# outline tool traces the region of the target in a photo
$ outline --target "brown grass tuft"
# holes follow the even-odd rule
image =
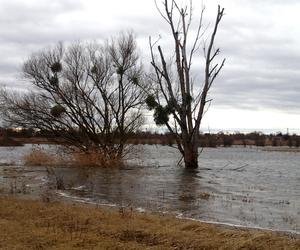
[[[72,160],[72,165],[78,166],[89,167],[105,167],[109,168],[114,167],[119,167],[123,165],[123,161],[121,158],[117,157],[109,157],[108,155],[101,152],[95,151],[85,153],[81,152],[76,152],[72,153],[72,157],[73,161]]]
[[[28,166],[43,166],[52,165],[54,162],[54,156],[49,154],[45,152],[40,149],[33,149],[30,153],[24,156],[24,164]]]
[[[70,152],[65,151],[64,154],[58,154],[50,153],[40,148],[33,148],[32,151],[23,157],[25,165],[30,166],[60,166],[62,165],[80,167],[105,167],[109,168],[114,167],[119,167],[123,166],[123,159],[116,157],[108,157],[110,156],[97,151],[87,152],[89,153],[77,152]]]

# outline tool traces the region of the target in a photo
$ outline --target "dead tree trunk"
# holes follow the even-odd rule
[[[165,125],[176,140],[178,148],[183,158],[186,168],[198,168],[198,151],[200,126],[208,104],[211,100],[208,99],[208,93],[214,81],[224,65],[225,59],[219,63],[215,63],[216,58],[220,52],[220,48],[215,48],[215,39],[220,22],[224,14],[224,9],[218,6],[217,15],[212,32],[208,39],[208,46],[203,45],[205,58],[204,81],[203,85],[199,84],[195,85],[191,73],[192,59],[201,46],[201,42],[206,30],[203,26],[202,22],[204,9],[203,7],[194,39],[190,42],[190,37],[189,32],[192,25],[192,1],[187,5],[180,8],[175,0],[164,0],[162,8],[157,7],[160,14],[170,27],[172,39],[174,43],[174,60],[167,61],[165,54],[161,46],[158,46],[158,56],[155,56],[154,49],[157,42],[152,43],[150,37],[150,47],[152,59],[151,63],[154,69],[154,74],[151,78],[154,86],[152,94],[148,96],[146,101],[149,108],[154,110],[154,119],[157,125]]]

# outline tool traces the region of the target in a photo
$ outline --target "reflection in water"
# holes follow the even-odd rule
[[[121,206],[129,206],[156,211],[165,211],[178,214],[184,217],[189,217],[202,220],[236,224],[253,227],[261,227],[300,232],[300,202],[299,198],[300,188],[299,176],[300,172],[298,165],[300,161],[300,154],[283,152],[265,152],[255,148],[229,148],[205,149],[201,156],[201,168],[197,170],[187,170],[176,165],[178,158],[178,153],[169,147],[157,146],[144,146],[143,150],[144,154],[137,160],[131,159],[128,167],[120,169],[104,169],[56,167],[51,170],[50,182],[63,182],[61,193],[74,199],[82,199],[86,201],[103,204],[115,204]],[[10,175],[28,182],[26,183],[33,193],[44,184],[48,174],[45,168],[29,167],[23,168],[19,167],[16,171],[11,167],[0,166],[0,188],[5,185],[9,187]],[[0,151],[0,155],[5,153]]]
[[[197,201],[197,192],[201,191],[200,183],[198,180],[198,171],[196,170],[180,169],[179,173],[178,174],[178,192],[177,190],[178,196],[178,207],[180,211],[184,211],[193,210],[195,206],[195,202]]]

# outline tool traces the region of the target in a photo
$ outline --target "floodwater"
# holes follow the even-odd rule
[[[189,171],[177,165],[179,156],[176,150],[167,146],[160,146],[150,145],[138,146],[138,157],[133,156],[128,161],[128,166],[120,169],[99,169],[66,167],[62,166],[49,169],[44,167],[28,167],[22,166],[22,156],[31,150],[32,145],[16,148],[0,148],[0,191],[22,195],[30,195],[41,196],[48,190],[50,185],[56,184],[55,195],[68,199],[110,206],[126,206],[138,209],[171,213],[179,217],[232,225],[300,233],[300,152],[278,152],[264,151],[260,148],[245,148],[241,147],[223,148],[205,148],[200,156],[200,168],[194,171]],[[45,146],[47,150],[54,150],[52,146]]]

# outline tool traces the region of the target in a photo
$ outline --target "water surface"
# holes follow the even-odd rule
[[[300,232],[300,153],[290,152],[268,152],[256,147],[250,148],[235,147],[231,148],[205,148],[200,157],[200,168],[194,171],[189,171],[177,165],[180,159],[176,150],[166,146],[159,146],[151,145],[139,146],[138,158],[133,155],[128,161],[128,166],[121,169],[101,169],[73,168],[62,166],[46,171],[46,167],[22,167],[22,155],[31,149],[31,145],[19,148],[0,148],[0,165],[6,165],[13,158],[16,166],[0,166],[0,187],[4,190],[6,185],[12,193],[15,181],[19,193],[29,193],[38,194],[38,189],[45,189],[51,183],[55,182],[60,189],[57,194],[71,199],[108,205],[125,206],[148,210],[173,213],[180,217],[186,217],[206,221],[225,223],[250,227],[259,227],[285,231]],[[52,146],[46,150],[54,150]]]

